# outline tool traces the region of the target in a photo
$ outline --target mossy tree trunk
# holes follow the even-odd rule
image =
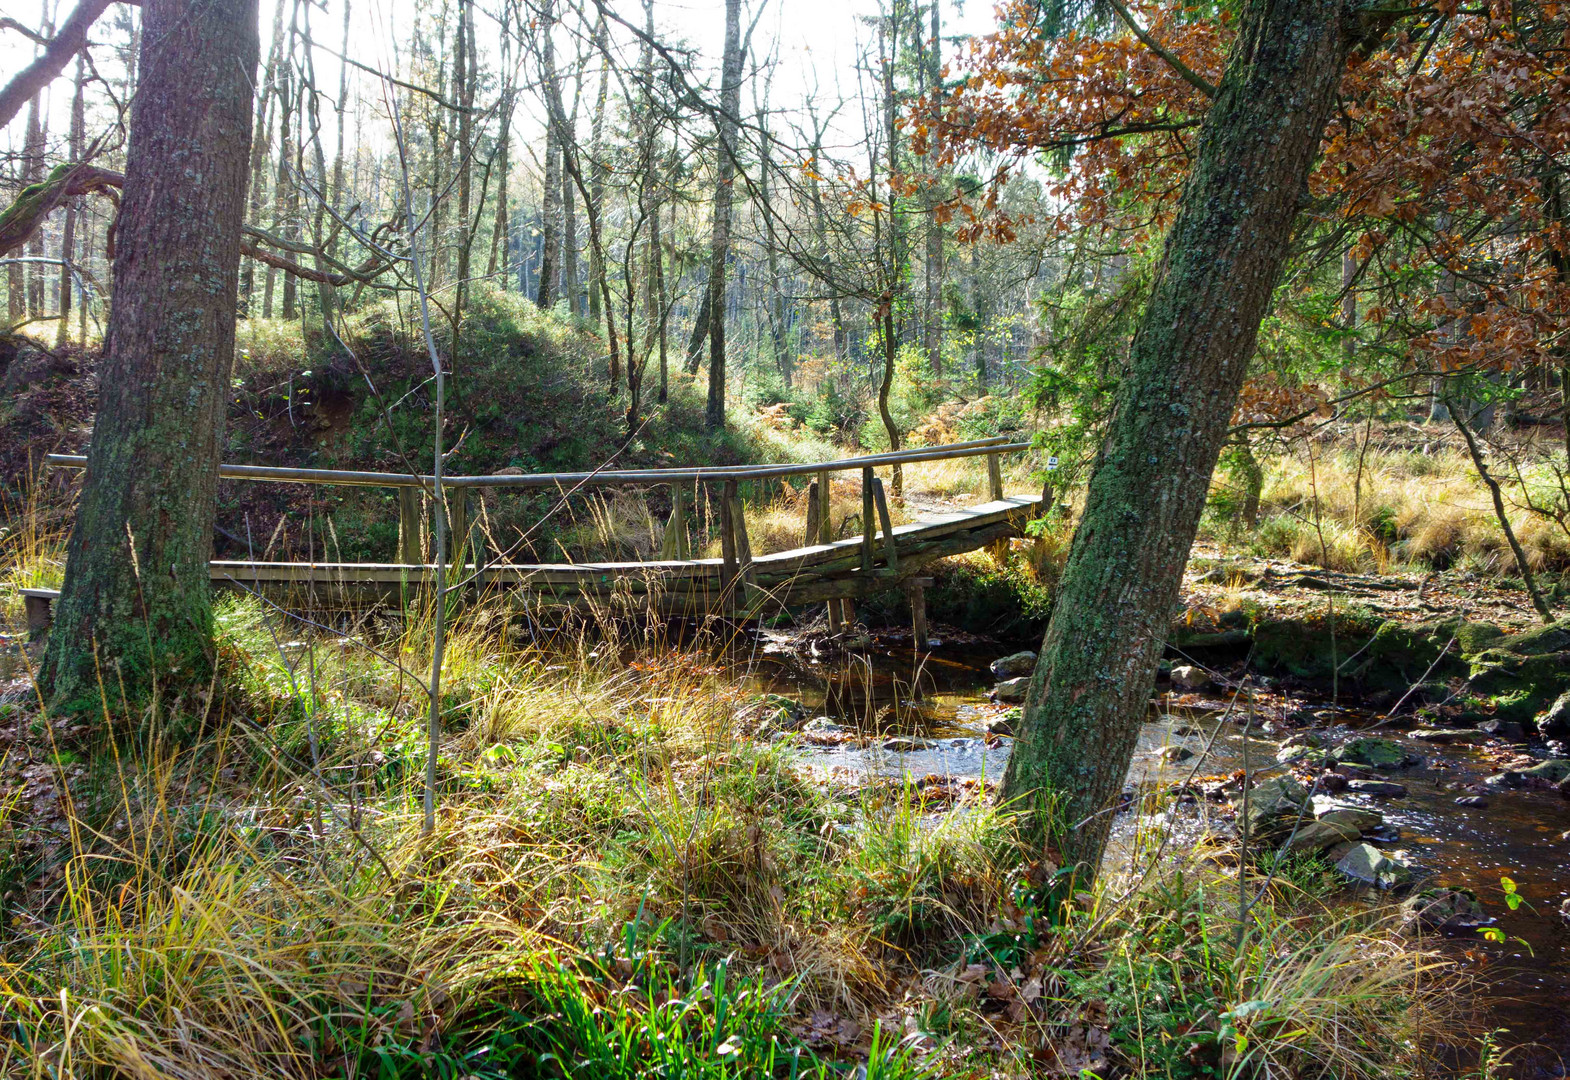
[[[201,678],[211,667],[209,571],[217,478],[234,344],[239,259],[259,44],[256,0],[144,0],[140,87],[133,101],[105,361],[87,472],[68,551],[64,586],[41,671],[41,683],[59,706],[92,709],[98,702],[100,672],[113,700],[123,685],[133,697],[144,697],[156,680]]]
[[[1070,551],[1000,797],[1031,813],[1038,837],[1087,880],[1098,869],[1115,805],[1130,763],[1207,490],[1280,268],[1358,20],[1349,0],[1250,0],[1243,7],[1229,65],[1204,123],[1146,311],[1132,343],[1130,370],[1088,489],[1086,506]]]

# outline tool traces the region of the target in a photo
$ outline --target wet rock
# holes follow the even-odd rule
[[[1326,755],[1324,751],[1315,746],[1303,743],[1295,743],[1289,740],[1279,747],[1276,756],[1277,762],[1281,764],[1289,764],[1301,762],[1322,765],[1326,760]]]
[[[1167,763],[1177,763],[1189,760],[1195,757],[1195,753],[1187,747],[1175,744],[1162,747],[1155,755]]]
[[[885,751],[905,753],[928,749],[935,744],[930,740],[921,738],[901,736],[887,739],[883,742],[882,747]]]
[[[1454,728],[1417,728],[1409,732],[1412,738],[1441,745],[1456,743],[1472,743],[1484,741],[1488,734],[1478,730]]]
[[[1402,903],[1402,930],[1407,933],[1415,933],[1422,929],[1438,931],[1472,929],[1492,922],[1473,892],[1468,889],[1438,887],[1425,889],[1415,894]]]
[[[1483,782],[1487,785],[1495,788],[1516,789],[1526,786],[1526,780],[1521,772],[1514,770],[1507,770],[1488,776]]]
[[[1384,818],[1381,813],[1370,808],[1340,805],[1333,805],[1319,812],[1318,819],[1353,828],[1360,833],[1374,830],[1384,824]]]
[[[1025,650],[994,660],[990,666],[991,674],[1000,681],[1030,675],[1034,672],[1037,660],[1037,654],[1029,650]]]
[[[1029,676],[1022,676],[1006,680],[998,684],[992,692],[998,701],[1017,703],[1023,701],[1028,690],[1031,680]]]
[[[1479,795],[1470,795],[1456,798],[1455,803],[1460,806],[1477,809],[1485,809],[1489,807],[1490,803],[1487,798]]]
[[[1297,819],[1308,797],[1308,791],[1289,775],[1264,781],[1248,792],[1244,823],[1250,835],[1261,836],[1290,828],[1292,821]],[[1244,797],[1240,794],[1233,797],[1233,802],[1243,809]]]
[[[1332,761],[1379,769],[1402,768],[1414,763],[1415,759],[1393,740],[1373,737],[1358,737],[1350,740],[1331,750],[1328,755]]]
[[[836,722],[832,718],[825,716],[819,716],[807,722],[801,729],[804,734],[813,735],[835,735],[848,734],[850,729]]]
[[[1174,736],[1181,737],[1204,737],[1206,733],[1202,730],[1191,725],[1184,724],[1180,724],[1175,726],[1171,729]]]
[[[1400,797],[1407,795],[1407,788],[1403,785],[1392,781],[1368,779],[1354,779],[1348,781],[1347,792],[1384,797]]]
[[[1526,740],[1526,730],[1521,724],[1511,721],[1504,721],[1496,718],[1486,720],[1479,724],[1477,729],[1485,734],[1511,742],[1522,742]]]
[[[800,702],[785,696],[771,693],[761,695],[741,707],[734,715],[735,722],[743,732],[762,737],[782,732],[799,730],[808,718],[807,710]]]
[[[1211,682],[1209,675],[1201,669],[1193,665],[1182,665],[1173,668],[1170,674],[1170,680],[1175,687],[1188,690],[1198,690],[1209,686]]]
[[[1570,738],[1570,690],[1559,696],[1537,720],[1538,731],[1544,738],[1563,739]]]
[[[1546,760],[1527,768],[1520,770],[1522,775],[1536,781],[1545,781],[1551,785],[1556,785],[1570,777],[1570,759],[1555,758]]]
[[[1335,869],[1355,882],[1384,889],[1391,889],[1411,881],[1413,875],[1409,867],[1366,843],[1357,843],[1335,863]]]
[[[1302,854],[1316,854],[1340,843],[1358,840],[1361,834],[1357,828],[1334,821],[1321,819],[1301,822],[1285,846],[1286,852]]]
[[[1567,779],[1556,785],[1556,789],[1562,798],[1570,799],[1570,779]]]
[[[984,730],[989,735],[1014,735],[1016,726],[1020,718],[1020,711],[1016,709],[1011,709],[1001,714],[990,718],[986,721]]]

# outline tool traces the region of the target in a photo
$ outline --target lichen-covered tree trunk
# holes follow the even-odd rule
[[[1356,4],[1347,0],[1251,0],[1244,6],[1228,67],[1202,129],[1145,315],[1132,344],[1131,360],[1107,439],[1088,485],[1085,509],[1072,544],[1000,797],[1031,813],[1039,837],[1088,880],[1097,870],[1143,717],[1213,469],[1282,263],[1356,26]]]
[[[217,478],[234,344],[239,260],[252,120],[251,102],[259,51],[256,0],[144,0],[140,88],[133,100],[106,351],[86,476],[68,549],[64,586],[40,675],[44,689],[61,708],[94,708],[99,698],[98,672],[114,701],[122,688],[141,698],[157,679],[199,679],[211,664],[211,619],[208,575]]]

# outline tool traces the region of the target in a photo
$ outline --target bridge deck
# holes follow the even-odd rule
[[[725,579],[725,560],[714,558],[668,561],[553,564],[509,564],[449,569],[449,577],[469,578],[472,589],[522,590],[547,603],[571,603],[626,594],[657,598],[660,608],[709,609],[724,605],[727,593],[747,593],[733,602],[737,607],[775,607],[865,595],[899,585],[935,559],[981,548],[999,539],[1022,534],[1025,523],[1036,514],[1042,500],[1036,495],[1015,495],[894,527],[896,558],[892,566],[883,532],[877,532],[872,567],[863,566],[864,540],[861,536],[753,557],[739,568],[746,585],[736,590]],[[260,587],[298,587],[377,591],[430,584],[434,579],[435,565],[331,562],[306,563],[213,560],[210,571],[215,584]]]

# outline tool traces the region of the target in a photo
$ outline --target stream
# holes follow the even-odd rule
[[[1559,907],[1570,894],[1570,803],[1552,790],[1472,789],[1500,769],[1483,746],[1422,743],[1393,726],[1377,730],[1420,759],[1414,766],[1381,774],[1407,787],[1401,798],[1337,793],[1334,802],[1378,809],[1392,828],[1378,846],[1413,869],[1416,889],[1439,885],[1473,889],[1505,941],[1487,941],[1474,929],[1442,938],[1445,951],[1484,986],[1476,1030],[1498,1032],[1494,1045],[1509,1052],[1510,1076],[1565,1077],[1570,1066],[1570,923]],[[854,653],[807,655],[787,637],[765,633],[740,645],[743,688],[798,700],[812,719],[797,738],[803,765],[828,775],[995,780],[1001,777],[1013,739],[988,731],[1007,711],[988,698],[995,681],[987,665],[1008,650],[974,643],[939,646],[918,662],[907,642],[886,642]],[[1176,696],[1162,688],[1144,725],[1128,779],[1129,788],[1208,775],[1274,768],[1280,741],[1297,729],[1264,706],[1252,721],[1237,710],[1227,717],[1225,691]],[[1235,836],[1220,803],[1201,801],[1178,805],[1158,822],[1176,831],[1178,843],[1210,835]],[[1372,714],[1294,695],[1291,712],[1313,714],[1312,731],[1331,737],[1378,726]],[[1127,861],[1135,830],[1152,821],[1126,809],[1118,815],[1110,858]],[[1476,1046],[1467,1034],[1455,1046],[1433,1047],[1440,1060],[1475,1060]],[[1500,878],[1513,878],[1525,903],[1511,911]],[[1487,807],[1461,806],[1456,798],[1486,790]],[[1526,752],[1548,756],[1536,741]],[[1349,888],[1346,903],[1364,902]]]

